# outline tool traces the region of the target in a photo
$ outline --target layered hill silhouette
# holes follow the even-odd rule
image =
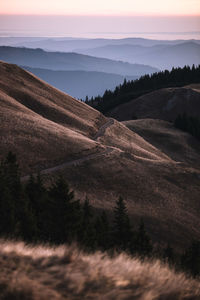
[[[165,69],[170,69],[173,67],[182,67],[186,65],[192,66],[194,64],[198,65],[200,61],[200,44],[199,40],[176,40],[172,41],[164,40],[154,40],[138,38],[116,39],[61,39],[51,38],[47,39],[43,38],[0,38],[0,46],[24,47],[33,49],[38,51],[40,48],[46,51],[54,51],[54,61],[58,59],[55,55],[58,52],[71,52],[78,53],[97,58],[104,58],[111,60],[127,62],[130,64],[140,64],[156,68],[164,70]],[[143,70],[138,70],[139,66],[134,66],[137,73],[123,73],[123,75],[141,75]],[[42,65],[27,65],[31,67],[42,67]],[[80,56],[78,60],[84,61],[86,58]],[[87,58],[88,67],[91,62],[91,58]],[[101,60],[101,65],[105,67],[105,60]],[[72,55],[70,58],[74,64],[75,59]],[[50,67],[49,65],[44,68],[52,69],[52,62]],[[105,68],[97,71],[107,72]],[[112,69],[110,69],[110,73],[117,73]],[[146,74],[153,71],[146,69]],[[1,60],[6,60],[6,57],[0,57]],[[17,63],[18,65],[18,62],[9,60],[8,62]],[[107,61],[110,65],[113,68],[112,63]],[[6,48],[8,55],[10,50]],[[26,65],[27,64],[22,62],[21,65]],[[29,53],[31,59],[32,52]],[[93,64],[98,62],[93,60]],[[14,55],[16,58],[16,53]]]
[[[1,123],[0,132],[1,136],[0,151],[1,159],[10,150],[17,154],[21,168],[23,180],[31,173],[41,172],[47,182],[61,173],[69,183],[71,188],[76,191],[76,195],[82,199],[87,195],[92,205],[98,209],[105,209],[109,212],[113,207],[115,202],[119,195],[123,196],[126,201],[133,226],[139,218],[143,218],[147,229],[154,241],[164,242],[168,241],[178,247],[185,246],[191,239],[200,237],[199,200],[200,193],[199,182],[200,175],[198,146],[193,150],[196,154],[192,163],[183,153],[176,157],[169,151],[159,146],[154,140],[148,141],[134,131],[130,130],[127,126],[113,119],[108,119],[99,112],[52,87],[32,74],[14,65],[0,62],[0,113]],[[173,135],[174,129],[169,127],[169,138],[177,140]],[[186,148],[192,145],[185,138]],[[181,146],[181,141],[177,141],[177,147]]]
[[[157,90],[153,92],[147,94],[133,100],[129,102],[118,106],[109,112],[109,115],[121,121],[126,120],[130,120],[136,117],[144,119],[144,118],[148,118],[165,120],[173,122],[179,114],[187,113],[188,115],[195,116],[200,116],[200,84],[194,85],[189,85],[185,87],[175,88],[168,88]]]
[[[93,39],[81,38],[56,38],[34,37],[0,37],[0,45],[4,45],[18,47],[37,48],[41,48],[48,51],[78,52],[78,50],[84,50],[113,45],[113,46],[126,45],[134,45],[138,46],[138,45],[146,47],[151,47],[157,45],[177,45],[185,42],[185,40],[159,40],[140,38],[131,38],[113,39],[97,38]],[[200,44],[200,40],[193,40],[193,39],[188,42],[194,42]]]
[[[170,69],[173,67],[182,67],[186,65],[192,66],[193,64],[198,65],[200,61],[200,45],[192,41],[182,42],[184,43],[170,44],[159,44],[152,46],[145,46],[128,44],[116,45],[108,45],[101,47],[86,49],[81,49],[76,51],[83,54],[84,54],[111,59],[125,61],[131,63],[148,64],[163,70],[164,69]]]
[[[36,49],[20,48],[1,46],[0,49],[0,59],[10,63],[14,63],[19,65],[37,68],[41,68],[53,70],[67,70],[73,71],[77,70],[88,71],[96,71],[101,72],[118,74],[128,76],[139,76],[143,75],[147,73],[152,73],[158,71],[158,69],[147,65],[133,64],[101,58],[98,58],[90,56],[75,53],[53,52],[47,52],[41,49]]]
[[[87,71],[59,71],[37,68],[31,68],[25,66],[24,68],[50,84],[64,92],[68,93],[74,97],[84,99],[86,98],[86,96],[90,97],[99,95],[103,95],[106,89],[110,89],[113,90],[117,85],[122,84],[125,78],[124,76],[115,74],[111,74],[103,72]],[[131,80],[138,78],[137,76],[127,76],[125,77]]]

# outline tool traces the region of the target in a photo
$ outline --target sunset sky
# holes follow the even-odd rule
[[[103,38],[107,34],[125,33],[142,32],[184,32],[182,33],[192,32],[191,38],[195,38],[200,37],[200,0],[100,0],[22,0],[0,0],[0,36],[16,35],[41,36],[41,35],[50,36],[78,36],[89,37],[92,31],[94,37],[102,34]]]
[[[0,0],[0,10],[2,14],[46,14],[89,15],[196,15],[200,14],[200,0],[168,0],[164,1],[160,0],[72,0],[74,1],[65,0]]]

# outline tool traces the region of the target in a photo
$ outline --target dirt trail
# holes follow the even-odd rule
[[[117,151],[117,148],[108,146],[106,146],[106,148],[104,151],[92,154],[67,162],[61,164],[54,167],[48,168],[41,171],[40,172],[41,175],[48,174],[53,172],[58,171],[70,166],[77,166],[86,161],[97,158],[103,156],[107,155],[114,151]],[[113,119],[109,119],[105,124],[101,126],[95,136],[91,139],[96,140],[105,134],[106,129],[114,124],[114,120]],[[29,179],[29,175],[28,175],[21,178],[22,181],[25,181]]]
[[[105,124],[101,126],[96,134],[92,139],[94,140],[98,140],[97,139],[105,134],[106,129],[114,124],[114,119],[110,118]]]

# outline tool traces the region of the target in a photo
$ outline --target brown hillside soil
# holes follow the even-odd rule
[[[149,141],[146,136],[136,130],[134,132],[124,125],[112,119],[108,119],[90,107],[55,89],[14,65],[7,64],[2,62],[0,66],[0,117],[1,121],[0,132],[1,137],[0,148],[0,158],[4,157],[8,150],[14,151],[17,155],[24,175],[40,171],[44,176],[47,182],[59,174],[63,175],[76,192],[77,197],[84,199],[86,195],[94,206],[99,209],[105,208],[109,213],[114,205],[117,198],[122,195],[126,201],[133,225],[137,224],[140,217],[144,219],[147,230],[155,241],[165,242],[169,241],[178,247],[186,246],[192,238],[200,238],[200,186],[199,147],[196,142],[173,128],[167,123],[153,125]],[[159,135],[161,136],[162,146],[159,146]],[[151,126],[147,122],[145,131]],[[187,149],[193,151],[190,155]]]

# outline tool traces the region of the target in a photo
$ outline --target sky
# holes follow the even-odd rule
[[[200,0],[104,0],[0,0],[0,36],[64,36],[87,37],[110,37],[115,38],[131,36],[139,36],[152,38],[155,37],[155,33],[159,33],[162,39],[170,38],[171,39],[180,38],[184,35],[185,39],[190,38],[200,38]],[[186,38],[187,33],[189,34]]]
[[[34,14],[73,15],[142,15],[200,15],[200,0],[128,0],[55,0],[0,0],[0,10],[1,14]]]

